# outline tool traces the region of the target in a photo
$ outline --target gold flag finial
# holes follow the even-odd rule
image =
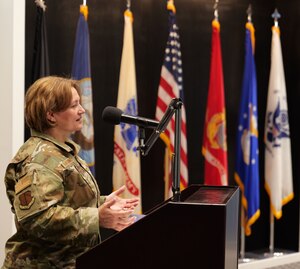
[[[174,1],[172,0],[168,0],[167,3],[167,10],[170,10],[174,13],[176,13],[176,9],[174,3]]]
[[[87,21],[88,17],[88,6],[86,5],[80,5],[80,13],[82,13],[83,14],[86,21]]]

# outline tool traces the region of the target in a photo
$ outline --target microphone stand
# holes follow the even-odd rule
[[[175,111],[175,128],[174,147],[173,162],[172,166],[173,172],[172,170],[173,182],[172,188],[173,194],[173,200],[177,202],[181,201],[180,200],[180,155],[181,135],[181,111],[182,101],[181,101],[177,103],[177,107]]]
[[[181,108],[183,103],[180,98],[173,98],[170,103],[163,117],[156,128],[152,133],[146,142],[144,144],[144,135],[143,130],[139,132],[141,144],[140,143],[139,149],[142,156],[146,156],[162,132],[164,132],[168,124],[171,120],[175,112],[175,127],[174,148],[174,152],[172,158],[172,178],[173,182],[172,183],[173,201],[180,202],[180,154],[181,132]]]

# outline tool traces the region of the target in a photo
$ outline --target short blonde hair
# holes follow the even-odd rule
[[[47,116],[47,112],[60,112],[66,110],[70,106],[72,99],[72,88],[75,88],[80,97],[81,93],[80,87],[77,81],[72,79],[55,76],[47,76],[49,77],[44,77],[37,80],[31,85],[26,93],[25,98],[25,120],[28,127],[37,131],[42,132],[54,126],[52,122],[48,120]]]

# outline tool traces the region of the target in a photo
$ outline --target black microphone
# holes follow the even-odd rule
[[[126,114],[120,109],[115,107],[108,106],[103,110],[102,115],[102,119],[107,122],[116,125],[120,124],[121,122],[135,125],[146,128],[150,128],[155,129],[159,124],[159,122],[155,120],[145,118]]]

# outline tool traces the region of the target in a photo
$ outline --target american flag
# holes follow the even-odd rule
[[[182,64],[180,46],[178,27],[176,23],[175,11],[175,7],[171,0],[168,2],[169,18],[169,35],[165,52],[164,63],[161,70],[160,84],[159,85],[156,112],[156,118],[159,122],[161,120],[170,102],[174,98],[180,98],[183,102],[183,81]],[[166,179],[165,199],[172,195],[171,186],[172,188],[171,160],[174,149],[175,123],[174,116],[165,131],[161,136],[167,147],[166,154],[168,154],[165,169],[165,181]],[[182,106],[181,125],[181,144],[180,153],[181,157],[180,164],[180,189],[186,188],[188,184],[188,165],[187,150],[186,127],[186,115],[184,106]]]

